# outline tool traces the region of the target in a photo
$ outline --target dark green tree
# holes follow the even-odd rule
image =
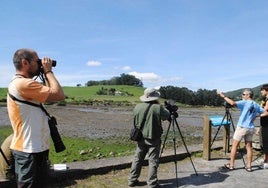
[[[87,82],[86,85],[86,86],[101,85],[129,85],[134,86],[143,87],[143,84],[141,80],[132,75],[126,74],[124,74],[124,73],[119,76],[121,77],[114,77],[109,80],[93,81],[92,80]]]

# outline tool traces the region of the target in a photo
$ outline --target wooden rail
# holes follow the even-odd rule
[[[218,130],[216,131],[220,131],[221,127],[225,128],[224,129],[223,140],[223,149],[225,152],[225,154],[230,152],[230,124],[229,122],[225,122],[221,116],[218,117],[219,119],[222,118],[221,122],[212,122],[210,117],[206,115],[204,117],[203,136],[203,159],[208,160],[212,159],[211,158],[211,151],[212,141],[211,136],[212,130],[211,132],[212,127],[217,127]],[[214,123],[216,124],[213,124]]]

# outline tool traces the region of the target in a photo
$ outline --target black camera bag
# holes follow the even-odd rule
[[[140,141],[143,137],[142,132],[139,128],[135,127],[134,126],[131,130],[130,135],[130,139],[134,141]]]

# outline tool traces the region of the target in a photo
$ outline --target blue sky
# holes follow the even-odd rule
[[[0,87],[7,87],[15,72],[12,61],[14,52],[20,48],[30,48],[36,50],[40,57],[47,56],[57,60],[57,65],[53,70],[60,82],[64,86],[75,86],[79,83],[83,85],[90,80],[106,80],[124,73],[133,75],[142,80],[145,87],[154,87],[171,85],[178,87],[186,87],[195,91],[199,89],[218,89],[226,91],[249,87],[254,87],[268,82],[268,0],[250,0],[50,0],[42,1],[30,0],[18,1],[2,0],[0,8],[1,27],[0,32],[1,39],[0,48]]]

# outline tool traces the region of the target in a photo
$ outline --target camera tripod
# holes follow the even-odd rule
[[[231,125],[233,129],[234,132],[235,130],[235,129],[232,117],[230,111],[230,107],[226,107],[225,105],[225,114],[217,131],[211,143],[210,148],[211,148],[222,126],[224,126],[224,124],[225,126],[224,120],[226,120],[226,123]],[[245,166],[245,161],[243,155],[243,154],[240,148],[240,145],[238,145],[238,149],[241,156],[242,160]],[[231,139],[227,138],[225,139],[227,143],[224,144],[228,144],[229,147],[229,140]],[[228,137],[231,135],[228,133],[227,132],[226,137]],[[226,151],[228,147],[225,147],[225,154],[228,152]],[[230,131],[230,129],[227,130]],[[227,126],[228,126],[230,125],[226,125]]]
[[[0,152],[2,155],[4,159],[7,164],[7,165],[11,165],[10,164],[2,149],[0,146]]]
[[[177,182],[178,177],[177,170],[176,149],[176,143],[175,128],[175,124],[177,128],[182,141],[185,148],[189,157],[194,170],[196,175],[198,175],[192,160],[191,155],[189,152],[183,137],[181,131],[177,122],[176,117],[178,117],[177,113],[172,112],[171,114],[171,118],[167,131],[160,154],[160,159],[165,147],[166,142],[170,128],[172,125],[173,136],[173,140],[174,156],[175,169],[176,177],[176,183],[178,188],[178,180]]]
[[[1,147],[0,148],[0,152],[3,157],[4,160],[7,164],[7,168],[5,170],[5,174],[7,178],[7,179],[11,180],[15,179],[15,171],[14,167],[15,169],[14,162],[14,158],[12,157],[9,162],[9,160],[8,160],[6,156]]]

